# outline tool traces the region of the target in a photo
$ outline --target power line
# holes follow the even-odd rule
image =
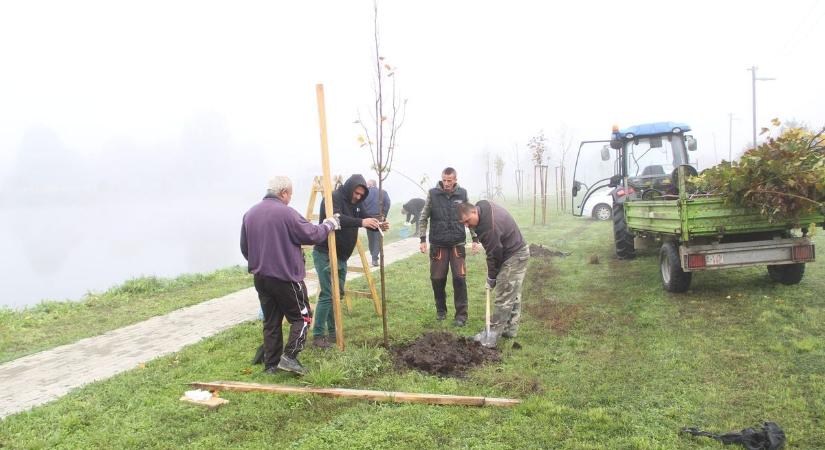
[[[813,16],[816,9],[822,2],[814,0],[806,13],[797,26],[793,28],[793,31],[783,45],[779,49],[777,56],[781,57],[790,56],[796,48],[796,43],[808,38],[811,33],[825,16],[825,9],[808,25],[804,24]]]

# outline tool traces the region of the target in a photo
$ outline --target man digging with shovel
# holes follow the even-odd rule
[[[521,312],[521,292],[529,257],[529,249],[514,219],[504,208],[482,199],[475,205],[465,202],[457,205],[459,220],[462,224],[474,230],[487,255],[487,325],[484,331],[476,335],[474,339],[486,347],[494,348],[499,337],[512,338],[516,336]],[[489,312],[490,290],[495,290],[494,310],[491,317]]]

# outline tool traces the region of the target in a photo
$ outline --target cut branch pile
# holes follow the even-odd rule
[[[796,219],[802,215],[814,213],[825,213],[825,127],[816,132],[801,128],[793,127],[782,130],[778,137],[771,137],[757,147],[746,151],[738,163],[725,161],[718,165],[703,171],[700,175],[689,180],[693,188],[700,192],[723,195],[729,204],[758,210],[772,222]],[[772,123],[777,129],[782,124],[775,118]],[[762,133],[770,131],[765,128]]]

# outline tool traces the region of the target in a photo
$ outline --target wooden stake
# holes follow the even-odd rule
[[[371,267],[366,257],[366,254],[360,242],[360,235],[356,244],[356,245],[364,272],[365,278],[367,281],[376,314],[381,316],[381,302],[377,292],[374,279],[371,272]]]
[[[213,382],[194,382],[189,385],[193,387],[213,391],[218,390],[248,392],[263,392],[287,394],[312,394],[329,397],[337,397],[352,398],[373,401],[383,401],[399,403],[413,403],[443,405],[512,407],[518,405],[521,401],[517,399],[496,398],[433,394],[426,394],[386,391],[366,390],[335,388],[318,388],[238,382],[221,381]]]
[[[324,90],[322,84],[316,84],[316,94],[318,107],[321,144],[321,149],[323,180],[325,211],[327,217],[333,217],[332,190],[328,149],[327,132],[325,110]],[[342,352],[345,348],[344,335],[341,313],[337,252],[335,234],[333,231],[328,238],[328,252],[330,263],[330,272],[332,296],[332,302],[336,332],[336,342],[338,347]]]

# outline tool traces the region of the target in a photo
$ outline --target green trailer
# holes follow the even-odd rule
[[[689,288],[693,272],[698,271],[762,265],[766,266],[770,279],[785,284],[798,284],[803,277],[805,264],[815,260],[815,246],[808,236],[815,226],[825,227],[825,215],[811,214],[783,222],[771,222],[757,211],[728,205],[723,197],[688,194],[684,181],[697,171],[689,164],[688,151],[696,148],[696,141],[685,132],[690,131],[688,125],[668,122],[635,126],[621,130],[615,128],[611,141],[586,141],[582,143],[574,172],[573,205],[578,197],[585,201],[595,190],[610,188],[613,196],[613,228],[616,253],[621,260],[635,257],[636,247],[660,244],[659,263],[664,288],[671,292],[684,292]],[[593,143],[603,144],[599,158],[613,167],[613,176],[587,182],[577,181],[577,175],[583,179],[588,170],[578,168],[584,149]],[[605,174],[590,167],[589,173]],[[616,150],[615,158],[611,158],[610,149]]]

